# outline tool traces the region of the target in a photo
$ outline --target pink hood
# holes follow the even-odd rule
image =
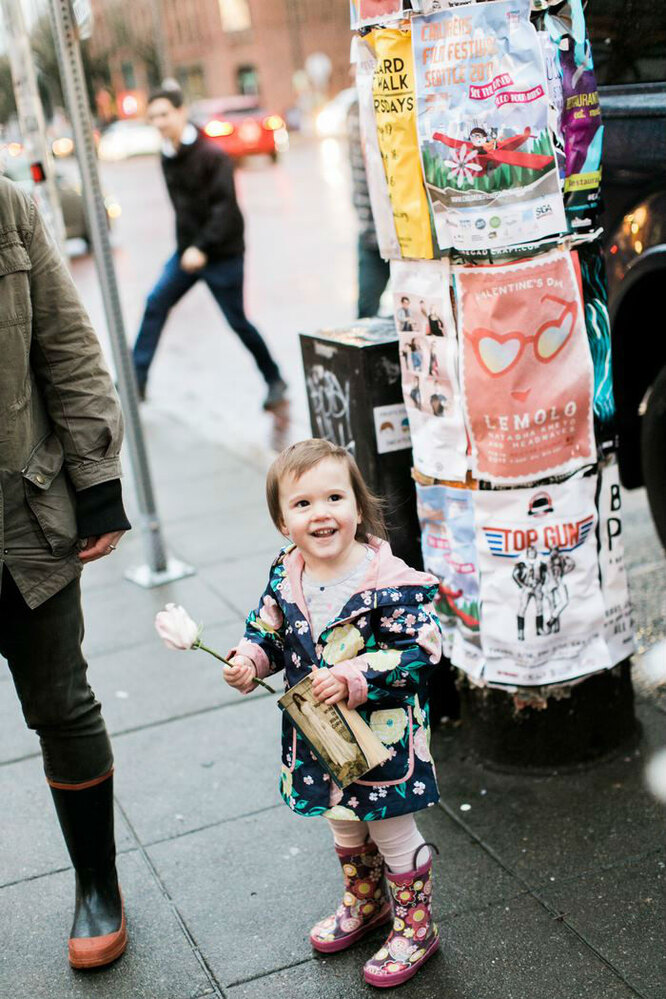
[[[406,586],[422,587],[439,585],[437,578],[432,574],[415,570],[409,566],[401,559],[394,555],[388,542],[372,536],[368,543],[375,552],[376,556],[371,562],[367,573],[359,587],[357,593],[367,590],[376,590]],[[306,603],[303,595],[301,579],[304,567],[304,560],[300,551],[295,547],[286,553],[283,562],[291,587],[295,602],[307,619]]]

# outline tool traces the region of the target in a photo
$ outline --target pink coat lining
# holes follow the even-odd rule
[[[256,675],[260,678],[266,678],[270,673],[270,662],[264,650],[258,645],[243,637],[239,642],[237,647],[229,652],[227,657],[230,658],[237,654],[244,655],[252,661],[255,667]]]
[[[439,584],[437,578],[431,574],[418,571],[410,567],[401,559],[394,555],[387,541],[372,536],[367,543],[373,549],[377,557],[372,560],[364,577],[356,592],[361,593],[367,590],[375,590],[405,586],[430,586]],[[301,552],[295,547],[285,554],[283,562],[296,604],[307,619],[307,609],[302,588],[302,575],[305,563]]]

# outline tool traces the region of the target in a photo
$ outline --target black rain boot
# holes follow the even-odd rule
[[[518,640],[523,641],[524,639],[524,616],[517,616]]]
[[[69,961],[73,968],[94,968],[106,965],[119,958],[126,948],[127,936],[122,899],[118,883],[115,861],[116,857],[114,836],[113,779],[111,773],[99,783],[79,789],[65,789],[62,785],[50,787],[66,845],[76,874],[75,912],[69,942]]]

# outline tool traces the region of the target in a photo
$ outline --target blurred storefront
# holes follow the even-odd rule
[[[112,93],[147,91],[165,77],[177,78],[189,100],[236,94],[258,94],[264,103],[283,113],[297,105],[304,68],[313,54],[322,54],[330,59],[330,77],[324,82],[312,80],[312,88],[322,101],[348,85],[349,38],[348,33],[348,9],[345,3],[321,3],[315,0],[133,0],[92,0],[95,27],[91,43],[95,57],[108,60]]]

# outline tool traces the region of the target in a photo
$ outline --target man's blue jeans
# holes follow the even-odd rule
[[[145,387],[149,369],[170,310],[200,279],[205,281],[230,326],[253,356],[267,384],[280,378],[279,370],[258,330],[252,325],[245,314],[243,303],[243,256],[211,261],[201,270],[190,274],[180,267],[180,253],[176,252],[166,263],[160,277],[148,297],[143,318],[134,348],[134,361],[138,384],[142,391]]]

